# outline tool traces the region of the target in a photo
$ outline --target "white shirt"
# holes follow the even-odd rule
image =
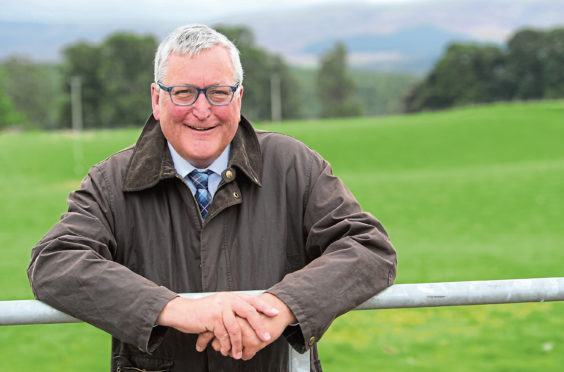
[[[192,193],[195,194],[196,188],[190,179],[187,175],[195,169],[199,171],[211,170],[213,173],[210,174],[208,180],[208,190],[213,197],[218,188],[222,178],[221,175],[228,165],[230,150],[230,143],[215,161],[206,169],[200,169],[195,167],[189,162],[177,153],[171,144],[167,141],[176,172],[185,179]]]

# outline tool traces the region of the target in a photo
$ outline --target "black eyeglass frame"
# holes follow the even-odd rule
[[[200,95],[200,93],[203,93],[207,100],[211,105],[218,106],[223,106],[228,105],[232,102],[235,93],[241,84],[238,81],[234,86],[228,85],[212,85],[202,88],[195,86],[187,84],[168,86],[165,85],[160,82],[157,82],[158,86],[162,89],[168,92],[172,103],[178,106],[188,106],[192,105],[196,102]],[[180,104],[175,102],[172,96],[172,90],[179,87],[183,87],[195,89],[197,93],[193,102],[189,103]],[[232,92],[231,97],[229,101],[224,103],[215,103],[211,101],[207,94],[208,89],[215,88],[230,88]]]

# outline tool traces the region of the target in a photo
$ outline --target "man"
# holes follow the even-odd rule
[[[353,196],[331,172],[330,166],[315,152],[288,136],[255,130],[241,114],[243,72],[236,47],[222,35],[205,26],[194,25],[177,28],[160,45],[155,58],[155,83],[151,84],[152,114],[135,146],[122,150],[92,168],[79,189],[69,196],[69,210],[33,250],[28,275],[36,298],[112,334],[112,371],[286,371],[288,367],[288,342],[301,353],[311,350],[312,370],[321,370],[314,345],[334,319],[393,283],[396,271],[396,255],[381,224],[368,213],[363,213]],[[186,292],[221,292],[192,301],[177,295]],[[256,297],[231,291],[267,289],[262,295]]]

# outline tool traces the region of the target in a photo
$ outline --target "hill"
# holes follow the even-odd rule
[[[405,2],[393,4],[371,4],[355,2],[345,4],[323,5],[272,14],[261,13],[236,17],[224,21],[230,24],[247,24],[256,32],[258,43],[284,55],[295,64],[307,65],[314,63],[320,50],[338,40],[344,41],[353,52],[350,56],[353,64],[379,70],[396,70],[420,73],[426,71],[435,61],[449,43],[455,41],[473,41],[481,43],[502,43],[515,31],[524,27],[553,27],[564,24],[564,3],[556,0],[430,0],[418,2]],[[358,41],[363,43],[363,51],[358,51]]]
[[[87,23],[73,23],[72,19],[56,24],[49,23],[13,21],[0,18],[0,59],[15,53],[24,54],[39,60],[55,60],[60,58],[60,50],[65,44],[79,40],[99,40],[109,33],[119,29],[154,34],[160,38],[176,25],[191,22],[203,22],[209,24],[242,24],[253,28],[259,44],[286,57],[294,65],[313,65],[317,60],[318,54],[337,40],[343,40],[351,50],[351,61],[353,65],[382,71],[397,70],[424,73],[434,62],[448,43],[458,40],[495,43],[501,43],[519,28],[527,27],[548,28],[562,25],[564,17],[564,2],[557,0],[430,0],[425,1],[388,4],[347,3],[301,7],[279,12],[257,12],[212,19],[203,19],[183,13],[150,22],[133,17],[119,23],[102,19],[93,19]],[[123,11],[116,2],[115,12]]]

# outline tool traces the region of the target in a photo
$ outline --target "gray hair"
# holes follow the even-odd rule
[[[237,48],[227,37],[207,26],[199,24],[194,24],[179,27],[173,31],[162,41],[157,50],[154,63],[154,76],[155,82],[161,82],[165,79],[167,71],[167,61],[170,54],[176,54],[193,56],[218,45],[225,47],[228,51],[230,55],[234,72],[234,78],[236,82],[242,83],[243,79],[243,69],[240,61],[239,52]]]

